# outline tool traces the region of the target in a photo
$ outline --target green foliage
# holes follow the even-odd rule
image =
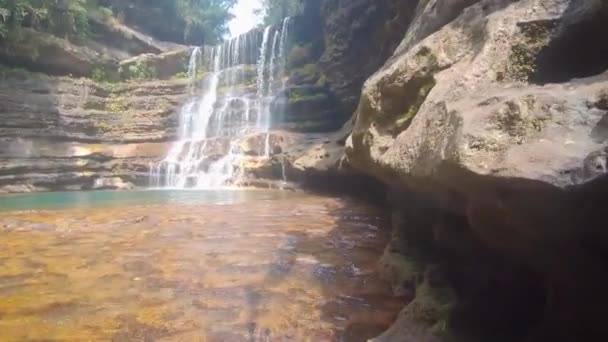
[[[102,19],[106,20],[112,17],[113,15],[113,11],[109,8],[105,7],[101,7],[97,9],[96,8],[96,12]]]
[[[436,84],[434,77],[429,77],[423,84],[420,88],[414,102],[410,105],[408,109],[401,118],[397,121],[397,125],[405,124],[406,122],[408,125],[418,112],[430,92]]]
[[[128,67],[121,66],[119,69],[119,74],[122,80],[129,80],[142,81],[155,79],[157,75],[156,67],[150,65],[144,61],[140,60],[133,64],[126,66]]]
[[[516,44],[511,47],[511,51],[509,57],[509,66],[507,74],[510,78],[521,81],[527,81],[530,76],[533,75],[536,70],[536,54],[534,50],[523,44]]]
[[[122,13],[131,6],[148,6],[157,9],[174,26],[184,28],[184,39],[186,43],[197,44],[215,44],[221,41],[228,32],[228,23],[233,17],[229,10],[235,5],[236,0],[153,0],[143,1],[75,0],[0,0],[0,39],[4,40],[13,34],[18,34],[21,27],[26,27],[50,33],[62,38],[68,38],[72,40],[81,40],[90,36],[89,18],[96,18],[107,19],[115,13]],[[99,4],[104,4],[111,7],[104,7]]]
[[[129,106],[125,98],[121,97],[111,97],[109,102],[106,109],[112,113],[123,113],[129,110]]]
[[[129,72],[131,76],[131,79],[138,80],[149,80],[155,78],[156,72],[155,68],[151,66],[144,62],[137,62],[136,64],[129,67]]]
[[[199,45],[203,44],[212,45],[220,42],[229,31],[228,26],[229,21],[234,17],[229,10],[235,5],[237,0],[133,0],[129,1],[109,0],[105,0],[106,3],[110,3],[112,10],[120,16],[125,13],[128,13],[132,7],[145,6],[153,9],[158,13],[162,13],[162,20],[169,22],[171,27],[175,27],[184,28],[184,42],[193,45]]]
[[[193,80],[194,82],[202,81],[208,73],[208,72],[205,68],[201,67],[200,66],[197,70]],[[177,73],[171,77],[172,79],[177,80],[188,80],[190,76],[187,72],[182,71]]]
[[[262,0],[262,8],[259,12],[263,15],[263,21],[265,25],[274,25],[279,23],[286,17],[298,15],[302,10],[302,0]]]
[[[185,42],[212,44],[217,44],[229,32],[228,23],[233,17],[229,10],[236,4],[236,0],[176,0],[175,4],[178,15],[186,22],[184,37]]]
[[[90,77],[93,81],[98,82],[105,82],[108,80],[108,76],[105,70],[102,66],[96,66],[92,71]]]
[[[11,13],[8,9],[4,8],[0,8],[0,39],[4,39],[7,36],[8,32],[8,27],[7,23],[9,16],[10,18]]]
[[[107,85],[107,88],[113,96],[124,92],[128,90],[128,85],[124,83],[111,83]]]
[[[19,35],[20,28],[27,27],[41,31],[48,32],[61,37],[76,39],[81,39],[87,37],[89,33],[89,25],[87,13],[88,9],[97,5],[96,0],[47,0],[43,1],[37,0],[0,0],[0,39],[8,39],[12,36]]]
[[[300,91],[296,89],[289,94],[288,99],[289,104],[293,105],[294,104],[306,102],[311,103],[317,103],[322,102],[328,100],[328,95],[324,93],[312,93],[304,91]]]
[[[181,80],[188,79],[188,75],[187,72],[179,72],[172,76],[172,79],[177,80]]]

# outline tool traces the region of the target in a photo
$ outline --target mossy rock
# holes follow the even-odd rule
[[[157,55],[151,54],[144,54],[121,62],[119,70],[120,79],[124,81],[133,80],[139,81],[157,79],[164,80],[174,78],[178,73],[182,75],[186,73],[190,53],[190,49],[181,49],[179,50],[171,51]]]
[[[541,50],[546,47],[550,40],[551,35],[557,24],[555,21],[549,20],[543,21],[536,21],[520,23],[521,41],[512,43],[506,67],[504,71],[498,73],[497,80],[502,81],[506,78],[507,79],[522,82],[527,82],[537,71],[537,57]]]
[[[312,44],[309,44],[303,45],[295,45],[289,53],[287,60],[287,68],[297,68],[313,62]]]
[[[23,67],[29,70],[54,75],[82,77],[89,77],[96,66],[103,66],[107,68],[117,64],[113,59],[83,46],[77,46],[64,39],[59,38],[50,34],[24,28],[6,39],[0,47],[0,59],[8,65]]]
[[[390,130],[393,134],[397,134],[408,128],[432,89],[433,89],[436,84],[436,82],[433,76],[430,76],[423,79],[421,86],[419,87],[417,95],[403,115],[396,120],[394,126]]]
[[[280,121],[280,126],[291,131],[306,132],[326,132],[333,131],[341,127],[348,119],[350,113],[343,112],[335,97],[327,88],[314,86],[302,86],[298,87],[289,87],[276,97],[272,103],[270,109],[273,117],[282,118]]]
[[[271,107],[271,112],[280,112],[289,118],[307,117],[308,113],[323,112],[336,107],[338,103],[327,89],[313,86],[301,86],[299,87],[291,87],[286,89],[276,98]]]
[[[408,297],[409,301],[413,298],[417,284],[422,277],[424,269],[424,264],[412,257],[399,252],[392,248],[392,242],[387,247],[379,262],[379,270],[382,277],[390,283],[394,294],[398,296]]]
[[[129,105],[127,99],[123,97],[112,97],[108,103],[106,104],[106,108],[109,112],[114,113],[123,113],[129,110]]]
[[[289,84],[297,86],[306,85],[313,85],[317,84],[322,76],[321,72],[316,64],[307,64],[299,68],[291,70],[289,77]]]

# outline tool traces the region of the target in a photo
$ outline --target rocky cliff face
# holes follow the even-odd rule
[[[349,149],[350,160],[354,163],[380,169],[385,167],[418,176],[429,176],[440,161],[453,161],[479,173],[526,177],[545,180],[561,185],[573,183],[587,156],[602,149],[605,139],[603,120],[605,110],[601,104],[607,90],[606,76],[602,72],[608,69],[606,61],[593,60],[606,51],[595,50],[592,36],[600,36],[605,32],[593,30],[602,19],[592,2],[517,2],[485,1],[469,7],[453,20],[443,17],[454,12],[452,7],[425,7],[391,60],[365,84]],[[422,34],[432,15],[447,21],[441,29]],[[574,56],[565,40],[590,43],[579,48]],[[537,5],[548,10],[530,10]]]
[[[347,161],[353,167],[383,181],[398,190],[393,197],[395,235],[381,262],[381,270],[392,282],[396,293],[411,299],[395,326],[376,341],[412,340],[421,341],[569,341],[602,339],[600,312],[608,302],[601,288],[606,282],[602,221],[596,214],[603,210],[606,175],[606,98],[608,90],[608,49],[599,40],[607,35],[605,4],[601,1],[532,0],[438,1],[421,1],[401,43],[382,68],[366,81],[346,146]]]
[[[398,295],[410,301],[393,328],[376,341],[601,341],[607,280],[605,259],[607,242],[602,215],[606,198],[608,86],[607,9],[603,0],[474,0],[368,1],[309,0],[301,17],[295,18],[285,88],[271,106],[284,109],[285,117],[271,133],[272,158],[260,158],[261,136],[245,137],[240,147],[247,156],[242,165],[249,185],[267,185],[266,181],[284,178],[305,182],[322,178],[327,184],[348,178],[360,187],[361,174],[380,180],[392,190],[389,199],[393,208],[394,237],[381,260],[380,269]],[[47,48],[43,58],[27,59],[25,54],[1,55],[2,61],[56,74],[90,75],[99,64],[111,79],[133,81],[112,86],[68,77],[42,77],[6,71],[0,89],[0,188],[6,191],[106,188],[124,188],[144,184],[150,164],[166,155],[167,142],[175,138],[176,112],[187,93],[185,82],[171,79],[183,69],[185,49],[174,49],[138,34],[119,49]],[[243,92],[254,92],[253,81],[243,85]],[[164,80],[137,82],[142,76]]]
[[[40,74],[4,69],[2,82],[0,86],[0,161],[0,190],[12,192],[50,190],[70,190],[116,188],[129,188],[135,185],[145,185],[150,162],[156,161],[167,152],[168,141],[175,138],[175,129],[177,125],[177,110],[187,92],[187,81],[156,81],[122,84],[101,84],[85,79],[76,79],[65,77],[51,77]]]
[[[344,162],[344,145],[346,137],[351,131],[349,120],[358,103],[364,81],[382,66],[400,42],[415,14],[417,1],[355,1],[309,0],[304,2],[303,15],[294,18],[290,37],[292,41],[288,57],[286,89],[275,100],[274,106],[281,109],[285,122],[277,128],[288,132],[276,132],[280,153],[274,156],[273,160],[256,165],[276,177],[286,175],[290,179],[313,184],[320,178],[325,183],[332,183],[337,179],[349,178],[357,173]]]
[[[35,31],[24,31],[22,42],[0,45],[0,62],[11,68],[23,68],[59,77],[47,77],[39,86],[11,76],[6,78],[5,97],[32,97],[34,103],[45,102],[48,106],[40,104],[26,116],[31,121],[23,123],[18,110],[23,100],[10,101],[1,115],[6,116],[5,142],[11,146],[10,158],[18,158],[23,149],[14,146],[29,145],[42,164],[46,155],[36,154],[40,144],[28,145],[33,140],[105,144],[137,143],[170,140],[179,106],[178,93],[185,94],[186,88],[171,79],[183,76],[191,49],[162,40],[182,41],[180,26],[168,27],[156,9],[141,5],[125,7],[107,0],[104,5],[115,5],[121,8],[121,20],[91,16],[91,28],[95,33],[88,41],[77,43]],[[262,184],[257,179],[280,179],[285,176],[300,181],[305,180],[309,172],[324,173],[335,170],[342,157],[345,131],[334,134],[350,117],[358,99],[363,81],[379,67],[398,43],[414,13],[415,1],[404,4],[388,0],[376,2],[307,1],[304,13],[292,21],[285,89],[272,103],[271,108],[281,119],[276,122],[273,136],[274,151],[272,160],[263,160],[255,152],[263,141],[253,136],[245,142],[250,158],[243,165],[251,184]],[[51,186],[53,177],[42,183],[35,179],[45,178],[45,170],[33,168],[21,175],[14,173],[29,168],[11,159],[5,172],[4,188],[13,191],[81,188],[77,186]],[[148,85],[135,83],[155,78],[155,86],[167,90],[144,95]],[[68,109],[58,106],[57,98],[64,98],[65,87],[73,88]],[[133,172],[117,172],[114,177],[123,177],[122,181],[142,185],[141,180],[135,181]],[[33,120],[38,117],[42,120],[37,132],[42,131],[42,137],[33,137]],[[141,176],[144,168],[138,160],[136,165],[124,166]],[[74,175],[90,171],[73,165],[69,171]],[[253,81],[243,85],[243,92],[254,92]],[[149,108],[163,108],[164,116],[149,113]],[[73,181],[90,189],[90,176],[86,182]],[[80,81],[72,77],[87,77],[96,81]],[[147,122],[150,127],[140,128],[138,121]],[[158,152],[152,159],[162,158],[165,153]],[[61,169],[48,170],[57,176]],[[14,136],[22,136],[21,140],[12,142]],[[173,120],[166,121],[171,111]],[[79,81],[87,84],[78,88]],[[149,137],[141,136],[145,130]],[[58,119],[63,125],[54,124]],[[105,111],[108,115],[97,115]],[[108,81],[114,85],[104,85]]]
[[[77,40],[57,36],[25,28],[10,38],[0,41],[0,192],[97,189],[125,189],[147,185],[147,174],[150,162],[156,161],[166,154],[169,141],[175,139],[178,111],[188,92],[187,82],[184,77],[191,49],[174,43],[162,41],[167,37],[150,35],[128,20],[120,21],[115,17],[92,9],[87,17],[91,32]],[[143,5],[142,11],[149,9]]]
[[[340,100],[345,111],[350,113],[354,111],[359,100],[360,90],[365,80],[381,66],[392,53],[406,30],[415,13],[417,1],[396,1],[390,0],[374,1],[358,0],[354,1],[336,0],[322,1],[320,8],[325,48],[319,62],[321,69],[327,80],[331,89]]]

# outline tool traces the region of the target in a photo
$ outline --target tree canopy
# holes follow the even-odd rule
[[[233,17],[230,10],[238,0],[101,0],[117,14],[154,34],[162,39],[176,40],[175,35],[180,35],[179,42],[196,45],[205,44],[217,44],[228,32],[228,23]]]
[[[89,33],[89,21],[93,13],[103,12],[109,15],[113,13],[118,16],[128,13],[133,17],[137,17],[138,12],[154,13],[154,17],[139,16],[139,26],[153,26],[155,33],[165,30],[178,30],[183,31],[177,34],[183,36],[180,42],[195,44],[214,44],[222,40],[228,32],[228,23],[233,17],[230,10],[238,0],[0,0],[0,39],[6,39],[10,34],[18,31],[22,27],[29,27],[37,30],[49,32],[59,36],[70,38],[75,37],[85,37]],[[167,36],[174,38],[175,34]]]
[[[92,2],[92,0],[46,0],[42,1],[30,0],[0,0],[0,38],[4,39],[11,33],[23,26],[30,27],[39,30],[47,31],[60,36],[71,35],[77,36],[86,34],[88,30],[87,8]]]
[[[262,7],[260,11],[263,16],[263,23],[266,25],[272,25],[280,23],[285,17],[292,16],[299,14],[302,8],[302,0],[262,0]]]
[[[174,1],[178,15],[185,21],[185,27],[184,38],[186,42],[203,42],[207,44],[216,44],[229,32],[228,23],[233,17],[229,10],[235,5],[237,0],[177,0]]]

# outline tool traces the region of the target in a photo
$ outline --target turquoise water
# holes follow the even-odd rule
[[[234,204],[248,201],[278,199],[297,196],[295,192],[250,190],[209,190],[191,191],[169,190],[144,190],[140,191],[91,191],[69,192],[56,192],[10,195],[0,196],[0,211],[29,210],[51,210],[75,208],[96,208],[106,206],[161,204]]]

